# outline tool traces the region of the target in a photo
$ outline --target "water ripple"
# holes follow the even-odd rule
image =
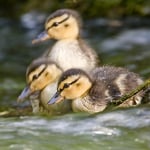
[[[17,134],[21,136],[26,135],[39,136],[42,132],[43,134],[56,133],[71,134],[75,135],[90,134],[117,135],[121,135],[120,127],[128,128],[132,129],[133,128],[140,128],[150,126],[150,110],[146,109],[131,109],[124,111],[117,111],[101,114],[95,116],[91,116],[87,115],[83,119],[83,115],[80,119],[79,115],[71,114],[59,117],[46,119],[47,118],[33,117],[21,117],[16,120],[14,120],[10,119],[9,121],[2,118],[1,121],[1,129],[0,134],[4,133],[8,133],[17,132]],[[8,134],[5,138],[9,137]]]
[[[150,41],[150,30],[148,29],[136,29],[134,30],[130,30],[124,31],[114,37],[110,38],[107,39],[102,42],[101,47],[102,50],[109,51],[117,49],[129,50],[135,46],[135,45],[140,46],[145,45],[149,45]]]

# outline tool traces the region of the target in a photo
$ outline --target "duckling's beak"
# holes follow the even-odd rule
[[[50,37],[45,30],[44,32],[40,33],[37,37],[37,39],[36,37],[33,41],[32,39],[32,44],[33,44],[45,41],[46,40],[50,39]]]
[[[64,97],[61,96],[59,91],[57,91],[54,95],[48,102],[49,105],[57,103],[65,99],[64,98]]]
[[[30,96],[31,92],[31,91],[29,87],[30,86],[26,86],[23,90],[19,96],[17,100],[17,102],[23,102],[26,98]]]

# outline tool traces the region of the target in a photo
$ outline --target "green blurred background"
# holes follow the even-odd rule
[[[50,13],[55,10],[57,9],[64,8],[71,8],[75,9],[81,13],[85,18],[98,17],[102,16],[105,17],[115,18],[132,15],[149,16],[150,14],[149,5],[150,7],[150,1],[148,0],[41,0],[6,0],[1,0],[0,3],[0,12],[1,16],[6,17],[13,18],[17,18],[21,15],[30,11],[33,10]]]

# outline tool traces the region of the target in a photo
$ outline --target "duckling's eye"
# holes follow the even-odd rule
[[[65,83],[63,89],[66,88],[68,88],[70,84]]]
[[[36,73],[34,76],[33,74],[32,80],[36,80],[38,77],[38,75]]]
[[[52,26],[56,27],[60,24],[58,22],[54,22],[52,25]]]

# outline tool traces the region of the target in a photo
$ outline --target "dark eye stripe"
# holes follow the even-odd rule
[[[46,29],[47,31],[53,27],[55,27],[69,19],[70,16],[68,15],[66,18],[59,22],[54,22],[51,26]]]
[[[32,81],[36,80],[39,76],[40,75],[35,74],[34,76],[33,74]]]
[[[74,82],[64,84],[63,88],[58,91],[61,92],[66,88],[67,88],[71,85],[78,81],[80,78],[79,76],[78,78],[73,81]]]
[[[36,79],[44,72],[47,67],[48,66],[45,66],[38,75],[34,75],[32,79],[32,81]]]

